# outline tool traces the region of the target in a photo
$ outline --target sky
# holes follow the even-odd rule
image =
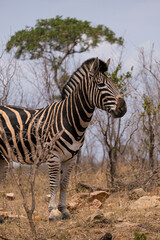
[[[117,37],[122,36],[125,40],[124,59],[125,63],[128,67],[133,65],[137,60],[138,52],[139,48],[143,47],[148,51],[153,43],[158,56],[160,52],[160,0],[84,0],[12,0],[0,0],[0,43],[6,43],[10,36],[15,34],[15,32],[23,29],[27,26],[34,26],[37,19],[53,18],[57,15],[63,16],[64,18],[69,17],[74,17],[80,20],[86,20],[91,22],[95,25],[102,24],[108,27],[115,32]],[[89,56],[94,57],[98,56],[103,59],[112,56],[112,57],[116,56],[116,48],[115,48],[109,44],[103,44],[97,49],[93,50],[88,53]]]
[[[90,21],[94,25],[102,24],[108,27],[115,32],[117,37],[121,36],[125,39],[124,58],[124,63],[128,71],[131,67],[137,64],[138,54],[139,49],[143,46],[146,51],[150,50],[154,42],[155,52],[158,57],[160,56],[160,0],[0,0],[0,43],[6,43],[11,35],[14,35],[15,32],[23,29],[27,26],[34,26],[37,19],[53,18],[57,15],[63,16],[64,18],[68,17],[72,18],[73,17],[79,20],[85,20]],[[84,54],[82,58],[98,57],[104,60],[110,57],[114,60],[119,54],[119,50],[115,47],[105,43],[100,45],[99,48],[91,50],[88,54]]]

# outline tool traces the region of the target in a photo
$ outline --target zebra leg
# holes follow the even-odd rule
[[[69,212],[66,207],[66,197],[67,189],[69,181],[69,177],[74,164],[74,162],[75,158],[72,159],[68,161],[64,162],[61,163],[61,173],[60,190],[60,195],[58,209],[61,213],[62,220],[63,219],[70,219],[70,215]]]
[[[59,185],[60,167],[60,161],[58,157],[55,157],[51,159],[48,161],[49,176],[50,180],[50,188],[51,196],[49,205],[48,209],[50,213],[49,216],[49,220],[52,221],[56,220],[60,215],[60,213],[58,209],[57,208],[56,201],[57,197],[57,193],[59,189]]]

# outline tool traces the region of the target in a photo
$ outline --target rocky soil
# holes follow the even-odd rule
[[[74,177],[71,178],[68,194],[68,208],[71,213],[71,219],[65,221],[60,219],[55,222],[48,222],[48,211],[49,189],[48,176],[45,174],[39,174],[36,181],[35,195],[36,197],[36,209],[34,213],[33,220],[35,222],[37,233],[37,238],[42,240],[44,239],[65,240],[98,240],[103,239],[126,240],[134,240],[136,231],[140,236],[145,235],[147,240],[160,240],[160,186],[153,187],[148,190],[141,188],[136,188],[131,190],[123,189],[124,190],[105,189],[104,180],[102,174],[96,176],[96,179],[93,183],[91,180],[94,176],[89,175],[78,179]],[[32,239],[31,233],[25,212],[22,204],[22,200],[19,191],[9,175],[6,180],[0,183],[0,239],[11,240],[28,239]],[[84,188],[77,191],[77,182],[81,182],[82,178],[85,183],[90,183],[91,189]],[[26,178],[25,176],[23,181],[26,192],[28,191]],[[100,190],[96,190],[99,189],[92,186],[98,186]],[[135,240],[142,239],[144,238],[136,238]],[[108,238],[103,236],[111,236]]]

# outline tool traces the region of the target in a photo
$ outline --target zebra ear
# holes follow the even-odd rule
[[[99,70],[99,61],[98,57],[96,57],[92,65],[91,64],[90,72],[94,74],[96,74]]]
[[[110,62],[111,59],[109,58],[106,63],[107,69],[108,69]]]

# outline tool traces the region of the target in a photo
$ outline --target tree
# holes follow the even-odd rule
[[[139,129],[140,134],[139,139],[139,144],[138,149],[139,157],[143,160],[143,164],[148,157],[149,163],[149,167],[153,171],[157,164],[158,166],[159,155],[160,147],[159,149],[160,140],[159,136],[160,106],[160,64],[159,59],[156,58],[154,51],[154,44],[147,55],[143,48],[140,51],[139,60],[140,58],[140,64],[139,77],[143,86],[143,91],[140,95],[141,99],[142,98],[140,106],[141,107],[139,117],[141,120],[141,129]]]
[[[154,131],[155,127],[156,114],[158,113],[159,107],[160,106],[154,106],[152,99],[148,99],[150,98],[144,94],[143,99],[143,108],[144,110],[142,114],[143,122],[143,130],[146,136],[145,140],[146,148],[146,149],[149,154],[149,165],[152,170],[153,170],[154,166],[154,158],[155,140],[155,135]]]
[[[16,60],[14,58],[12,54],[10,54],[6,56],[5,52],[4,47],[5,46],[1,45],[0,60],[0,103],[1,105],[15,103],[20,102],[22,96],[20,96],[21,91],[19,79],[20,69],[20,67]],[[15,98],[16,93],[18,93],[19,99],[17,99],[17,95]]]
[[[108,153],[109,163],[110,181],[112,188],[114,185],[114,179],[116,175],[116,168],[118,156],[118,153],[122,154],[125,150],[127,145],[131,140],[133,134],[135,130],[134,129],[132,133],[127,140],[127,135],[125,141],[124,140],[124,135],[126,135],[126,132],[131,125],[132,125],[131,121],[128,121],[126,125],[121,123],[121,119],[113,119],[111,115],[106,112],[105,114],[104,112],[100,114],[99,113],[95,115],[95,120],[98,125],[98,128],[102,134],[102,138],[101,142],[103,146],[103,149]],[[116,85],[120,90],[121,94],[127,97],[128,95],[127,90],[128,92],[128,83],[132,76],[132,70],[125,73],[120,74],[120,72],[122,68],[121,62],[111,74],[108,73],[108,76],[113,80]],[[97,138],[99,138],[98,133],[94,134]],[[106,117],[105,115],[107,115],[107,119]],[[108,180],[108,175],[107,178]]]
[[[104,25],[100,25],[93,27],[90,22],[86,21],[77,20],[76,18],[68,18],[64,19],[60,16],[56,16],[56,18],[38,20],[34,27],[27,27],[23,30],[16,32],[10,39],[7,43],[6,48],[7,52],[11,51],[11,49],[15,48],[15,58],[20,59],[28,59],[32,60],[39,59],[43,60],[51,68],[54,73],[53,77],[54,81],[60,92],[61,92],[62,87],[68,78],[68,71],[65,67],[65,61],[69,59],[69,57],[77,53],[82,53],[87,51],[98,46],[101,42],[108,42],[112,44],[117,43],[115,44],[122,45],[124,39],[116,37],[114,32]],[[47,87],[53,85],[49,82]]]

